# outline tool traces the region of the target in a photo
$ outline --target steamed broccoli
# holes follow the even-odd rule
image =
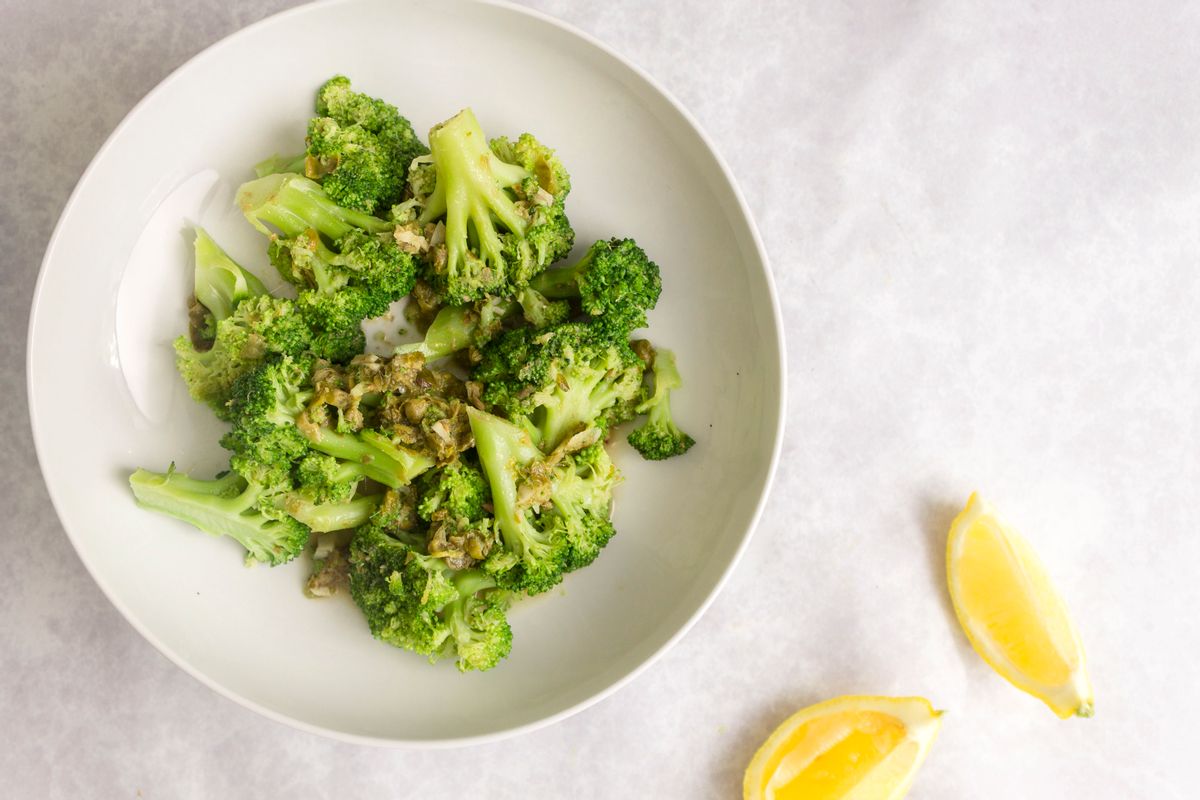
[[[485,384],[483,399],[501,410],[532,433],[538,446],[548,451],[556,447],[570,431],[580,425],[609,427],[633,416],[632,408],[639,394],[644,366],[622,335],[614,337],[608,329],[592,324],[568,323],[543,331],[523,328],[506,333],[483,349],[482,360],[473,372],[473,378]]]
[[[422,520],[431,521],[439,510],[444,511],[454,517],[461,517],[474,522],[484,517],[484,505],[490,501],[490,490],[479,468],[463,460],[458,460],[423,475],[418,479],[417,488],[420,498],[416,511]]]
[[[278,507],[294,519],[304,524],[314,532],[321,533],[355,528],[366,523],[377,510],[380,502],[380,495],[371,495],[335,502],[315,503],[299,493],[291,492],[279,498]]]
[[[301,288],[296,306],[312,331],[310,348],[317,356],[344,362],[365,349],[365,340],[361,328],[362,320],[382,315],[392,303],[411,292],[416,278],[416,266],[412,256],[400,249],[391,234],[392,224],[363,213],[337,205],[316,182],[295,174],[278,174],[252,181],[239,188],[239,202],[247,219],[261,231],[271,236],[270,257],[282,277]],[[282,235],[271,234],[265,224],[273,225]]]
[[[445,221],[444,241],[433,248],[430,279],[453,306],[491,294],[507,298],[549,264],[569,252],[574,237],[562,205],[570,186],[569,178],[558,159],[528,133],[513,143],[500,137],[489,144],[471,109],[466,109],[430,131],[432,165],[419,168],[409,181],[423,208],[417,221],[422,225]]]
[[[165,473],[154,473],[140,468],[130,476],[130,484],[139,506],[162,512],[188,523],[211,535],[228,536],[239,542],[247,551],[247,563],[255,561],[272,565],[283,564],[297,556],[304,549],[309,537],[309,529],[301,523],[278,512],[274,505],[273,488],[247,482],[239,475],[231,473],[213,480],[198,480],[174,471],[173,467]]]
[[[385,525],[376,522],[357,528],[350,547],[350,586],[352,597],[365,615],[372,634],[390,644],[436,659],[457,653],[460,671],[491,669],[510,652],[512,633],[504,614],[508,595],[497,590],[494,578],[476,570],[453,572],[440,559],[420,553],[414,546],[392,536]]]
[[[311,332],[291,300],[269,296],[259,280],[232,261],[202,229],[197,229],[195,244],[196,258],[194,283],[197,298],[207,309],[207,321],[199,335],[181,336],[174,343],[177,367],[193,398],[210,406],[221,419],[228,419],[227,403],[229,391],[235,381],[271,353],[298,355],[311,347]]]
[[[596,443],[566,459],[555,469],[550,499],[553,509],[546,514],[557,535],[563,536],[571,547],[567,570],[579,569],[591,564],[614,534],[610,516],[614,489],[622,478],[601,443]]]
[[[533,594],[544,592],[560,582],[566,573],[590,564],[614,533],[608,516],[613,490],[620,476],[594,436],[591,445],[574,453],[545,456],[534,446],[528,434],[510,422],[474,409],[469,412],[481,463],[491,488],[496,523],[505,549],[494,551],[484,564],[484,570],[495,575],[501,587]]]
[[[266,362],[239,379],[233,390],[230,404],[234,426],[221,442],[244,459],[269,469],[289,469],[311,449],[339,460],[347,481],[355,473],[393,488],[405,485],[435,464],[434,459],[395,442],[381,432],[366,429],[356,433],[343,433],[310,423],[299,425],[314,394],[310,384],[311,364],[285,357]]]
[[[335,76],[322,85],[316,94],[316,117],[309,122],[304,155],[286,157],[274,156],[259,163],[255,168],[259,177],[281,172],[302,172],[310,178],[320,180],[328,195],[340,205],[368,213],[387,208],[400,201],[404,191],[408,169],[412,159],[429,151],[416,135],[407,119],[400,115],[395,107],[383,101],[352,90],[349,79],[343,76]]]
[[[304,431],[313,449],[338,458],[345,462],[360,465],[363,475],[391,488],[396,488],[406,485],[422,473],[434,466],[435,461],[432,457],[402,445],[380,432],[372,430],[363,430],[355,434],[342,433],[326,428],[316,428]]]
[[[670,397],[672,391],[682,386],[682,381],[676,366],[674,355],[671,351],[659,349],[653,358],[654,394],[638,406],[636,412],[648,414],[646,421],[628,435],[628,441],[645,459],[660,460],[685,453],[694,445],[694,439],[678,428],[671,414]]]
[[[194,248],[195,258],[194,281],[194,293],[196,298],[212,315],[213,325],[230,316],[237,305],[243,300],[254,296],[268,294],[267,289],[259,279],[236,263],[208,234],[204,229],[197,227],[195,231]]]
[[[420,352],[428,362],[440,359],[471,347],[482,347],[499,333],[517,305],[511,300],[488,296],[471,304],[456,306],[447,305],[440,308],[430,324],[421,342],[402,345],[396,348],[395,354]]]
[[[368,234],[355,229],[335,242],[336,251],[326,246],[314,230],[310,229],[292,238],[273,238],[270,247],[270,258],[282,276],[301,288],[296,306],[312,331],[310,348],[316,355],[335,361],[346,361],[364,351],[366,343],[361,326],[362,320],[378,317],[386,312],[392,303],[406,296],[414,286],[416,269],[412,256],[400,250],[392,239]]]
[[[331,456],[316,452],[312,452],[303,456],[295,465],[295,475],[298,494],[315,503],[343,502],[352,498],[364,476],[361,465],[343,462]]]
[[[272,235],[266,225],[272,225],[286,237],[294,237],[311,229],[330,240],[335,241],[357,229],[370,233],[390,233],[394,225],[366,213],[341,206],[326,194],[321,185],[303,176],[292,173],[279,173],[243,183],[238,189],[237,202],[247,220],[264,235]]]
[[[336,251],[326,246],[312,228],[293,237],[273,239],[270,248],[271,259],[282,277],[302,289],[309,289],[328,294],[347,286],[358,286],[372,291],[380,314],[390,303],[407,295],[415,284],[416,268],[412,256],[400,250],[392,238],[366,234],[357,230],[348,233],[335,242]]]
[[[535,594],[549,590],[561,581],[569,560],[569,544],[564,536],[556,536],[535,524],[536,516],[529,506],[530,489],[540,482],[535,491],[542,492],[548,485],[548,477],[537,472],[544,457],[527,433],[510,422],[473,408],[468,410],[480,460],[489,483],[497,526],[507,554],[497,551],[484,568],[496,572],[498,564],[503,570],[506,588]]]
[[[385,209],[400,201],[404,191],[409,166],[414,158],[429,151],[416,136],[409,121],[400,115],[395,107],[382,101],[351,90],[349,79],[338,75],[325,83],[317,94],[317,113],[323,115],[311,121],[308,129],[306,169],[311,177],[322,176],[322,183],[329,195],[343,205],[370,213],[378,209]]]
[[[570,305],[564,300],[552,300],[531,287],[527,286],[517,290],[516,298],[522,309],[524,318],[528,324],[537,329],[550,327],[566,322],[570,315]]]
[[[570,267],[543,272],[531,281],[530,288],[549,298],[578,298],[584,312],[599,319],[616,331],[627,332],[646,325],[646,312],[654,308],[661,292],[661,279],[658,267],[632,239],[614,239],[594,243],[580,261]]]

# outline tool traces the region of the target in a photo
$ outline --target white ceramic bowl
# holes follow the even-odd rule
[[[174,662],[219,692],[279,721],[349,740],[396,744],[464,743],[511,734],[562,718],[617,689],[675,641],[709,604],[748,541],[769,484],[780,444],[784,388],[779,314],[761,244],[732,178],[689,116],[647,77],[600,44],[548,18],[514,7],[473,3],[366,0],[300,7],[251,26],[199,54],[141,101],[97,154],[68,203],[45,256],[30,322],[28,376],[33,431],[45,479],[65,529],[97,583],[136,629]],[[243,263],[267,276],[263,243],[231,208],[234,188],[266,154],[298,150],[316,86],[336,72],[349,75],[357,88],[393,101],[421,132],[469,104],[491,136],[532,131],[557,149],[574,182],[567,208],[581,245],[614,235],[634,237],[662,267],[665,289],[651,320],[651,339],[676,351],[686,385],[672,402],[682,423],[699,442],[687,456],[662,463],[646,463],[622,443],[614,456],[626,475],[615,509],[616,536],[594,566],[568,577],[560,589],[513,607],[513,655],[489,673],[461,675],[447,662],[437,665],[375,641],[349,598],[315,601],[302,596],[306,558],[276,569],[242,567],[239,547],[133,505],[126,476],[137,465],[160,470],[172,462],[205,477],[224,466],[219,423],[188,398],[173,368],[170,340],[185,327],[184,301],[190,283],[189,224],[202,223]]]

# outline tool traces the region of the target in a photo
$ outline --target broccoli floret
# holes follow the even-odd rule
[[[525,431],[508,421],[470,407],[468,411],[479,457],[491,490],[495,518],[504,546],[512,555],[511,560],[495,554],[484,568],[498,575],[499,583],[506,588],[531,594],[547,591],[561,581],[571,559],[571,546],[560,531],[540,527],[541,517],[533,512],[531,495],[538,495],[548,488],[548,474],[541,469],[543,456]]]
[[[438,510],[444,510],[450,517],[461,518],[474,522],[482,519],[485,514],[484,505],[490,501],[489,488],[480,470],[475,466],[461,459],[426,473],[419,480],[417,486],[420,498],[416,511],[422,520],[431,521]]]
[[[390,235],[392,224],[335,204],[316,183],[295,174],[273,175],[244,184],[239,191],[239,201],[249,221],[271,237],[270,258],[282,276],[302,289],[296,302],[301,315],[311,330],[311,349],[317,356],[344,362],[366,349],[361,321],[382,315],[392,303],[411,292],[417,274],[413,257],[401,249]],[[268,223],[281,230],[282,236],[270,233],[263,223]]]
[[[360,464],[343,462],[331,456],[313,452],[304,456],[295,466],[295,475],[298,493],[308,500],[316,504],[345,502],[353,497],[360,482],[365,477]]]
[[[413,288],[416,278],[416,266],[412,256],[401,250],[390,236],[373,235],[354,230],[337,240],[333,249],[327,247],[312,228],[294,237],[273,239],[269,249],[271,260],[282,277],[302,289],[308,289],[323,293],[333,293],[348,285],[370,290],[375,305],[373,317],[384,312],[392,302],[406,296]]]
[[[517,307],[513,300],[490,297],[467,305],[455,306],[444,306],[440,308],[426,331],[425,337],[421,342],[402,345],[396,348],[395,354],[421,352],[427,362],[447,357],[470,347],[482,347],[502,330],[506,320]]]
[[[514,144],[499,138],[490,147],[471,109],[466,109],[436,127],[429,133],[435,179],[429,182],[427,169],[418,170],[409,182],[424,207],[418,219],[421,225],[445,221],[445,241],[433,248],[430,280],[453,306],[491,294],[507,298],[557,258],[569,252],[574,237],[562,204],[570,187],[568,177],[553,153],[526,133]]]
[[[449,629],[458,656],[457,667],[463,672],[472,670],[485,671],[494,667],[511,652],[512,632],[506,617],[508,593],[497,590],[494,578],[478,570],[464,570],[455,575],[453,582],[458,595],[443,611],[443,618]]]
[[[398,444],[386,435],[374,430],[363,430],[356,433],[342,433],[326,428],[317,428],[304,431],[313,449],[351,463],[360,464],[364,475],[391,488],[398,488],[407,484],[436,464],[432,457]]]
[[[354,230],[335,242],[336,250],[328,248],[311,228],[292,238],[273,238],[270,248],[271,259],[283,277],[301,288],[297,302],[300,314],[311,329],[311,348],[314,354],[332,361],[346,361],[365,350],[366,343],[361,324],[364,319],[375,318],[385,313],[392,303],[406,296],[414,287],[416,268],[412,257],[398,248],[394,240]]]
[[[397,444],[379,431],[365,430],[355,433],[343,433],[313,424],[298,425],[298,421],[313,396],[310,380],[312,371],[310,362],[285,357],[266,362],[241,378],[233,388],[230,404],[234,425],[222,441],[225,446],[244,458],[273,469],[289,467],[310,449],[336,458],[360,471],[362,475],[392,488],[403,486],[434,465],[434,458]]]
[[[376,315],[377,303],[370,290],[359,287],[345,287],[335,292],[301,291],[296,301],[298,312],[310,328],[310,351],[316,357],[339,363],[345,363],[366,350],[366,338],[362,328],[362,321]]]
[[[266,176],[243,184],[238,191],[238,203],[248,221],[258,230],[266,235],[272,234],[266,225],[272,225],[286,237],[295,237],[311,229],[333,242],[357,229],[371,233],[389,233],[393,228],[393,224],[365,213],[340,206],[326,194],[321,185],[301,175],[290,173],[280,173]]]
[[[481,461],[491,487],[496,521],[504,548],[492,551],[482,568],[494,576],[501,587],[534,595],[555,586],[566,573],[589,565],[615,533],[609,519],[614,489],[621,477],[596,436],[584,437],[594,443],[573,453],[556,452],[547,457],[535,448],[525,432],[501,418],[472,409],[470,415]]]
[[[614,489],[621,479],[603,444],[597,443],[567,458],[555,468],[550,497],[552,509],[545,514],[558,535],[564,537],[571,546],[567,570],[580,569],[592,563],[614,534],[610,513]]]
[[[549,298],[578,298],[584,312],[601,320],[616,331],[627,332],[646,325],[646,312],[654,308],[661,293],[661,279],[658,267],[632,239],[613,239],[594,243],[580,261],[571,267],[549,270],[538,275],[531,283],[531,287]]]
[[[317,113],[323,115],[311,121],[308,130],[306,171],[309,177],[320,177],[328,194],[342,205],[370,213],[401,202],[409,166],[414,158],[428,152],[413,130],[409,121],[400,115],[395,107],[380,100],[351,90],[350,80],[338,75],[322,86],[317,95]]]
[[[212,315],[214,324],[230,316],[237,305],[244,299],[268,293],[266,288],[259,279],[236,263],[202,228],[196,228],[194,243],[195,262],[194,279],[194,293],[196,298]]]
[[[566,322],[570,314],[570,307],[568,302],[564,300],[551,300],[533,288],[528,286],[518,290],[516,298],[522,309],[524,318],[531,326],[538,329],[550,327]]]
[[[538,446],[547,451],[555,448],[572,429],[597,425],[607,427],[628,417],[641,386],[644,366],[623,336],[613,336],[607,328],[581,323],[568,323],[543,331],[524,328],[508,332],[484,348],[481,361],[472,376],[485,384],[483,399],[502,410],[509,419],[518,422],[533,434]]]
[[[373,523],[357,528],[350,546],[350,587],[352,597],[363,612],[373,635],[385,642],[429,657],[431,661],[457,653],[459,670],[486,670],[494,666],[511,650],[511,630],[504,616],[506,594],[496,591],[494,578],[474,570],[453,573],[441,559],[422,554],[415,548],[389,535],[382,524]]]
[[[231,315],[216,324],[215,336],[209,349],[200,349],[189,336],[180,336],[175,340],[176,365],[194,399],[210,406],[220,419],[229,419],[228,401],[231,388],[239,378],[257,366],[270,354],[300,355],[311,347],[311,331],[291,300],[263,294],[245,299],[238,303]]]
[[[683,385],[672,351],[658,349],[654,357],[653,368],[654,394],[636,408],[637,413],[647,413],[646,421],[628,435],[628,441],[645,459],[660,460],[683,454],[693,446],[695,439],[678,428],[671,414],[670,405],[670,393]]]
[[[198,480],[174,471],[173,467],[164,474],[139,469],[130,476],[130,485],[139,506],[164,513],[191,524],[210,535],[228,536],[239,542],[247,551],[247,564],[254,561],[274,565],[283,564],[297,556],[307,544],[310,530],[301,523],[275,511],[273,488],[246,482],[239,474],[231,473],[214,480]]]
[[[391,104],[352,90],[349,78],[336,75],[319,88],[315,102],[317,116],[310,121],[306,141],[306,152],[297,156],[274,156],[255,165],[258,176],[287,172],[302,173],[321,182],[328,196],[344,207],[368,213],[388,208],[402,200],[409,166],[414,158],[429,151],[416,136],[410,123]]]

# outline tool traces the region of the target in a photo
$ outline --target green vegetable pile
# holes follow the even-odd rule
[[[230,453],[229,469],[210,480],[138,469],[129,479],[137,503],[241,543],[248,563],[285,564],[309,549],[314,565],[306,592],[316,598],[348,590],[376,638],[434,659],[455,656],[460,670],[489,670],[509,653],[513,637],[505,613],[514,598],[548,591],[572,571],[590,565],[614,534],[610,512],[620,475],[605,447],[623,423],[645,416],[626,438],[647,460],[682,455],[694,442],[671,417],[670,394],[682,384],[671,353],[631,337],[657,303],[661,289],[659,269],[632,239],[597,240],[575,263],[559,267],[576,242],[565,208],[571,178],[552,150],[529,134],[488,140],[469,108],[431,129],[427,148],[394,106],[357,92],[339,75],[320,87],[303,154],[266,159],[236,198],[248,222],[265,235],[268,261],[295,290],[294,297],[274,296],[203,231],[197,229],[189,331],[174,343],[178,369],[191,394],[230,426],[220,442]],[[368,352],[363,321],[392,314],[401,300],[406,317],[425,337],[385,356]]]

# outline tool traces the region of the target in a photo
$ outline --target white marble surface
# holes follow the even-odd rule
[[[109,605],[78,562],[50,507],[32,454],[23,390],[24,331],[38,263],[58,213],[87,161],[127,110],[167,73],[208,44],[289,2],[0,0],[0,239],[5,243],[0,292],[0,382],[12,391],[9,434],[0,440],[3,571],[0,606],[0,797],[259,798],[273,797],[724,798],[738,795],[741,770],[762,737],[792,709],[843,692],[923,694],[951,713],[911,796],[923,798],[1194,797],[1189,778],[1200,708],[1197,526],[1200,255],[1200,16],[1192,3],[1085,2],[985,4],[727,1],[720,4],[612,0],[595,6],[552,0],[532,3],[598,37],[654,75],[694,113],[730,163],[757,217],[780,288],[789,348],[789,424],[779,479],[747,556],[711,610],[669,654],[618,695],[558,725],[511,741],[452,752],[400,752],[343,745],[269,722],[209,691],[159,655]],[[1076,614],[1090,655],[1099,708],[1095,720],[1062,722],[996,677],[972,652],[953,621],[941,577],[943,535],[956,506],[978,487],[1034,540]]]

